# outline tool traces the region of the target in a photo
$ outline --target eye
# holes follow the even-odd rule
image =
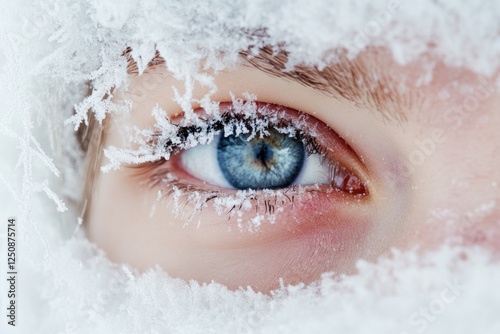
[[[224,188],[243,190],[248,189],[258,190],[263,189],[280,189],[295,185],[326,184],[331,181],[331,166],[321,154],[308,152],[300,139],[270,129],[268,135],[261,138],[248,138],[251,136],[242,134],[226,136],[217,135],[211,143],[206,145],[199,145],[182,153],[181,158],[182,167],[194,177],[210,184]],[[344,182],[338,176],[336,181]]]
[[[191,178],[193,183],[197,182],[223,189],[242,190],[284,189],[295,185],[320,185],[353,194],[363,194],[367,191],[359,178],[339,161],[345,160],[346,149],[341,150],[335,148],[347,145],[333,135],[333,131],[324,125],[318,127],[319,121],[291,109],[269,104],[259,103],[259,109],[255,118],[245,120],[247,133],[225,133],[221,130],[209,144],[201,144],[181,152],[175,158],[177,170]],[[269,116],[269,112],[274,112],[275,121],[267,122],[256,132],[256,120],[263,119]],[[229,123],[239,118],[237,114],[230,112],[225,115],[225,122]],[[335,146],[327,146],[335,140]]]

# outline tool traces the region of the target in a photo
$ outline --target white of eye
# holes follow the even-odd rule
[[[317,153],[306,155],[306,158],[302,170],[293,184],[298,185],[325,184],[331,183],[330,171],[330,167],[328,161],[321,155]]]
[[[193,176],[207,183],[221,187],[234,189],[225,178],[219,165],[217,157],[217,148],[220,137],[218,134],[209,144],[201,145],[201,144],[187,150],[182,153],[181,158],[182,165],[185,169],[188,172]]]
[[[218,134],[209,144],[202,145],[198,145],[183,152],[181,156],[181,162],[184,169],[193,176],[209,184],[230,189],[234,189],[226,179],[219,165],[217,155],[217,148],[220,137]],[[292,185],[331,184],[330,167],[327,161],[319,154],[314,154],[306,155],[305,161],[300,173]]]

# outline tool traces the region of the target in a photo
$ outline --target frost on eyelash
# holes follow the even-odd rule
[[[313,199],[319,189],[319,185],[293,186],[289,189],[239,190],[232,194],[228,194],[221,191],[204,192],[191,189],[181,182],[177,183],[178,179],[173,174],[168,173],[164,181],[164,187],[157,193],[157,203],[168,198],[175,217],[179,218],[186,224],[197,224],[198,228],[202,224],[203,210],[209,206],[213,208],[216,214],[224,218],[229,222],[228,230],[235,226],[241,231],[257,232],[263,223],[275,224],[279,220],[280,214],[285,211],[285,205],[294,205],[295,201],[299,202]],[[325,190],[329,192],[334,190]]]
[[[100,169],[104,172],[119,169],[122,164],[138,164],[155,161],[161,159],[170,160],[171,154],[194,147],[200,144],[209,144],[217,134],[221,134],[225,136],[245,134],[249,140],[258,137],[263,137],[269,135],[268,129],[272,128],[283,134],[296,137],[298,131],[306,131],[311,138],[318,136],[315,126],[310,126],[303,115],[296,118],[292,124],[286,122],[285,112],[277,107],[266,106],[262,107],[257,105],[255,95],[245,93],[242,98],[237,98],[232,95],[232,101],[229,112],[221,112],[218,103],[210,100],[211,92],[198,102],[210,118],[205,119],[204,115],[198,115],[193,112],[192,116],[182,118],[178,125],[170,121],[166,112],[157,106],[151,111],[156,121],[153,129],[139,129],[134,127],[131,131],[136,134],[130,138],[130,144],[139,148],[120,148],[113,146],[109,146],[104,149],[104,155],[109,161]]]

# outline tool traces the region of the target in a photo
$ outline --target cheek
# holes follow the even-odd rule
[[[128,263],[139,269],[145,269],[155,264],[163,252],[158,247],[164,240],[162,227],[168,226],[168,220],[157,226],[150,216],[155,203],[145,191],[141,185],[130,178],[123,168],[122,169],[99,175],[95,181],[92,201],[85,224],[88,237],[106,252],[107,256],[113,261]]]
[[[221,267],[213,268],[205,273],[214,280],[234,289],[240,286],[250,286],[259,291],[268,291],[279,287],[280,279],[286,284],[310,283],[320,278],[323,273],[332,271],[336,273],[350,273],[354,271],[355,262],[363,252],[362,247],[368,228],[367,224],[363,222],[336,222],[336,227],[331,226],[332,221],[326,222],[317,221],[319,224],[313,228],[296,231],[293,235],[286,236],[268,243],[262,243],[251,248],[226,250],[217,254]],[[353,231],[350,227],[352,223],[357,225]]]
[[[457,234],[461,237],[462,241],[465,246],[480,246],[491,250],[497,257],[500,256],[500,244],[498,241],[500,237],[500,210],[496,210],[496,212],[487,216],[482,218],[480,222],[470,223],[465,226],[458,229],[459,231]]]
[[[301,274],[311,280],[319,278],[322,272],[329,271],[348,273],[353,271],[355,262],[361,257],[365,256],[368,239],[372,234],[374,223],[366,216],[358,213],[354,215],[351,210],[330,208],[322,210],[316,207],[304,211],[298,227],[285,233],[279,238],[283,249],[286,249],[288,254],[293,255],[295,266],[291,268],[282,268],[278,271],[289,272],[282,277],[297,277],[297,281],[292,280],[288,283],[297,283],[301,281]]]

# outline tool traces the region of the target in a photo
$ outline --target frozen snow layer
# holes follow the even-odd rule
[[[245,289],[230,291],[218,284],[200,285],[194,281],[187,283],[169,277],[158,268],[141,275],[133,273],[128,268],[110,263],[78,236],[53,252],[44,276],[43,296],[49,301],[42,320],[44,332],[95,333],[166,333],[399,333],[499,333],[498,310],[500,306],[500,295],[496,286],[500,278],[500,267],[492,261],[485,251],[474,249],[464,250],[446,247],[423,256],[411,251],[405,253],[395,252],[373,264],[359,262],[357,275],[332,278],[328,273],[318,282],[310,286],[285,287],[268,296]]]

